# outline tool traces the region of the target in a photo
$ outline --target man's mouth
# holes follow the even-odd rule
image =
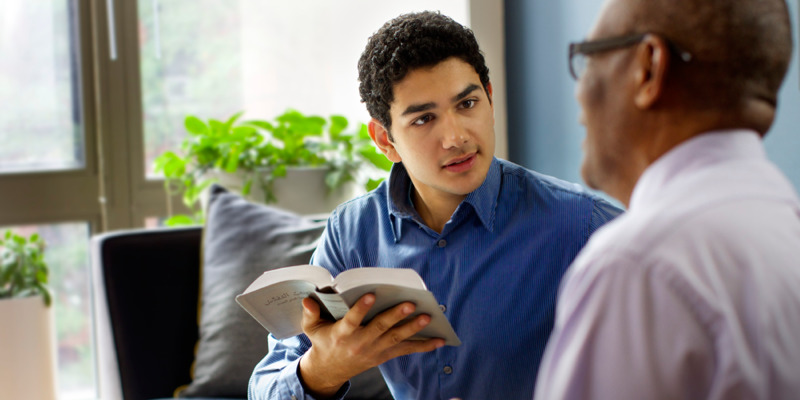
[[[470,169],[476,160],[477,153],[473,153],[454,159],[448,162],[443,168],[449,171],[454,172],[463,172]]]

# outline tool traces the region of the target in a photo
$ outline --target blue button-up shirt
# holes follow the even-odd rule
[[[327,228],[310,263],[328,268],[333,275],[350,268],[377,266],[415,269],[438,300],[462,342],[458,347],[446,346],[433,351],[398,357],[379,367],[395,399],[531,399],[539,363],[553,325],[556,295],[562,275],[593,232],[621,211],[578,185],[536,173],[504,160],[494,159],[484,182],[461,203],[440,234],[425,225],[410,200],[411,182],[402,164],[396,164],[387,180],[372,192],[341,205],[329,216]],[[250,385],[251,399],[306,397],[297,374],[298,359],[311,345],[306,335],[279,341],[270,336],[270,352],[255,369]]]

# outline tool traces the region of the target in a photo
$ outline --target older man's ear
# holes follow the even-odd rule
[[[662,38],[656,35],[647,35],[643,40],[643,46],[639,46],[636,55],[637,67],[636,72],[636,83],[640,86],[634,99],[636,105],[641,109],[646,109],[651,107],[658,99],[662,93],[670,59],[669,47],[666,41]]]

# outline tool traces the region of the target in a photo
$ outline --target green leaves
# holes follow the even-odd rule
[[[172,196],[173,191],[183,193],[183,201],[193,212],[192,216],[171,217],[166,224],[171,226],[203,222],[203,217],[199,199],[202,191],[214,182],[201,179],[205,172],[214,169],[231,173],[241,170],[249,173],[241,193],[247,194],[252,186],[255,172],[269,171],[267,176],[257,178],[265,194],[265,202],[275,201],[272,185],[274,179],[285,177],[287,167],[327,167],[326,184],[332,191],[346,182],[355,180],[356,172],[365,165],[371,165],[382,171],[388,171],[393,164],[373,147],[366,124],[360,124],[357,132],[349,134],[345,132],[349,124],[346,117],[334,114],[328,118],[303,114],[296,110],[290,109],[270,121],[258,120],[239,121],[244,112],[236,113],[225,121],[211,119],[204,121],[195,116],[187,116],[183,123],[190,134],[181,145],[181,155],[169,150],[157,157],[154,163],[154,170],[164,174],[168,197]],[[367,188],[371,190],[375,185],[378,181],[367,182]]]
[[[334,115],[330,117],[331,123],[329,130],[330,135],[334,138],[338,138],[340,134],[344,131],[348,124],[348,120],[344,116],[338,115]]]
[[[51,304],[51,295],[47,287],[49,270],[44,259],[44,252],[45,244],[38,234],[34,233],[28,238],[15,234],[8,230],[0,241],[0,298],[15,298],[42,295],[47,306]]]
[[[384,179],[385,178],[381,178],[379,179],[369,179],[367,183],[366,184],[366,189],[369,191],[373,190],[378,187],[378,186]]]
[[[171,217],[165,221],[165,225],[173,227],[182,226],[186,226],[193,225],[197,223],[194,218],[186,215],[176,215]]]
[[[186,171],[186,161],[173,152],[168,151],[155,159],[154,164],[154,168],[155,172],[162,172],[166,178],[177,178],[183,176]]]
[[[203,121],[196,117],[192,116],[188,116],[185,120],[184,124],[186,129],[190,134],[197,135],[204,135],[208,133],[210,128],[206,125]]]

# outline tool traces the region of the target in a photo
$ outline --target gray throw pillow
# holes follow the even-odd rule
[[[214,185],[210,190],[203,236],[203,245],[199,318],[199,334],[192,374],[193,380],[189,385],[178,390],[179,397],[223,397],[246,398],[249,378],[255,366],[267,353],[267,331],[235,302],[235,296],[243,292],[248,285],[266,270],[297,264],[307,264],[325,225],[325,221],[317,221],[277,208],[249,202],[236,194],[227,192],[222,186]],[[376,368],[354,379],[352,389],[346,398],[390,398],[384,382]]]

